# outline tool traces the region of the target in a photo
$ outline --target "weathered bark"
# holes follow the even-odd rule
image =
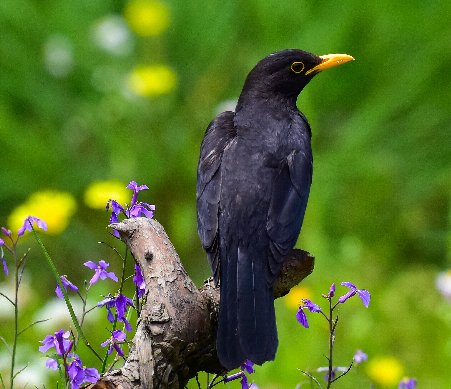
[[[215,373],[225,373],[217,358],[216,351],[216,335],[219,304],[219,288],[214,287],[212,279],[208,279],[200,289],[196,287],[186,272],[173,246],[161,225],[155,219],[133,218],[110,226],[117,230],[143,272],[146,283],[147,295],[138,321],[132,349],[123,367],[107,374],[96,383],[87,387],[93,389],[107,388],[138,389],[164,388],[177,389],[185,387],[186,383],[200,371]],[[307,252],[295,249],[289,253],[274,287],[275,299],[288,293],[291,288],[312,272],[315,259]]]

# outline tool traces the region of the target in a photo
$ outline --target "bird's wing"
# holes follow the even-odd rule
[[[302,225],[309,195],[312,178],[313,163],[311,153],[309,150],[304,151],[300,150],[293,150],[283,162],[280,167],[272,189],[272,196],[270,206],[268,211],[267,230],[270,240],[270,245],[269,249],[267,279],[268,283],[272,284],[277,276],[282,264],[284,258],[294,246],[299,235]]]
[[[234,112],[228,111],[220,114],[209,124],[201,146],[200,157],[197,174],[197,206],[198,232],[203,248],[206,252],[213,274],[216,284],[219,278],[219,254],[218,231],[218,216],[221,186],[221,170],[220,168],[223,152],[230,140],[235,137],[236,131],[233,120],[234,116]]]

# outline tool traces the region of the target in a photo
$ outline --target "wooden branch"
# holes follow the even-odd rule
[[[146,283],[146,300],[138,320],[136,333],[133,341],[134,345],[126,362],[121,369],[108,373],[96,383],[86,387],[92,389],[109,388],[135,389],[140,388],[175,389],[184,388],[189,380],[200,371],[219,374],[225,372],[216,356],[216,335],[219,306],[219,288],[214,287],[212,279],[208,279],[200,289],[196,287],[186,272],[177,253],[160,223],[154,219],[132,218],[110,226],[117,230],[143,272]],[[303,250],[292,250],[285,261],[280,275],[274,287],[275,299],[288,293],[291,288],[312,272],[315,258]]]

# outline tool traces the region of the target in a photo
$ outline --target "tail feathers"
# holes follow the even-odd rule
[[[227,268],[223,274],[227,277],[221,279],[221,296],[218,335],[217,345],[218,349],[218,356],[221,363],[228,371],[238,367],[247,359],[259,365],[275,358],[278,342],[275,316],[273,290],[268,285],[266,278],[266,261],[257,255],[251,256],[242,251],[238,250],[237,259],[227,261]]]

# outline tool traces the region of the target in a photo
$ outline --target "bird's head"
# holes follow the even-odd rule
[[[345,54],[333,54],[318,56],[305,51],[294,49],[290,49],[271,54],[260,61],[251,71],[247,77],[243,89],[242,95],[249,96],[253,98],[258,97],[269,98],[273,95],[278,95],[289,99],[296,98],[302,90],[314,76],[321,71],[334,66],[353,60],[354,58]]]

